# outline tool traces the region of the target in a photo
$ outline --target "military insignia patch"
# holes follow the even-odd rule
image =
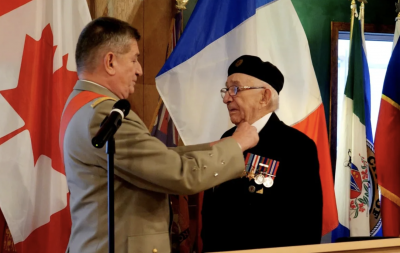
[[[243,59],[239,59],[235,64],[236,67],[238,67],[243,63]]]
[[[104,101],[109,100],[117,101],[117,99],[110,97],[104,97],[100,98],[93,102],[91,105],[92,108],[95,108],[96,106]]]
[[[265,187],[269,188],[273,186],[277,171],[279,167],[280,162],[269,158],[263,157],[250,153],[248,153],[245,160],[246,166],[243,176],[246,176],[250,181],[254,180],[256,184],[261,185],[262,183]]]

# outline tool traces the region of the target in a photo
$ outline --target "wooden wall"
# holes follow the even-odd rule
[[[138,30],[141,35],[141,39],[139,42],[139,49],[141,53],[139,60],[143,68],[143,75],[138,81],[135,87],[135,93],[129,98],[132,108],[144,122],[149,127],[157,106],[159,95],[155,85],[155,77],[165,62],[165,58],[168,44],[170,37],[170,23],[176,11],[175,6],[175,0],[87,0],[91,15],[93,19],[103,16],[108,16],[117,18],[125,21],[129,23]]]

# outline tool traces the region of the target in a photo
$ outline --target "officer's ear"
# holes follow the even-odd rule
[[[109,52],[104,56],[103,61],[103,65],[105,70],[108,74],[112,76],[115,75],[116,71],[115,68],[117,64],[116,57],[116,56],[113,52]]]

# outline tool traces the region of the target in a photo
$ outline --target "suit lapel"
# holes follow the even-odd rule
[[[259,133],[259,143],[254,147],[246,152],[244,153],[253,153],[264,156],[268,153],[272,152],[278,148],[279,142],[279,138],[281,130],[282,123],[274,112],[271,116],[267,123]]]

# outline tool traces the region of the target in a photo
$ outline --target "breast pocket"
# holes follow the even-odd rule
[[[145,235],[140,235],[129,237],[128,238],[128,253],[170,253],[170,247],[169,236],[168,232],[164,233]]]

